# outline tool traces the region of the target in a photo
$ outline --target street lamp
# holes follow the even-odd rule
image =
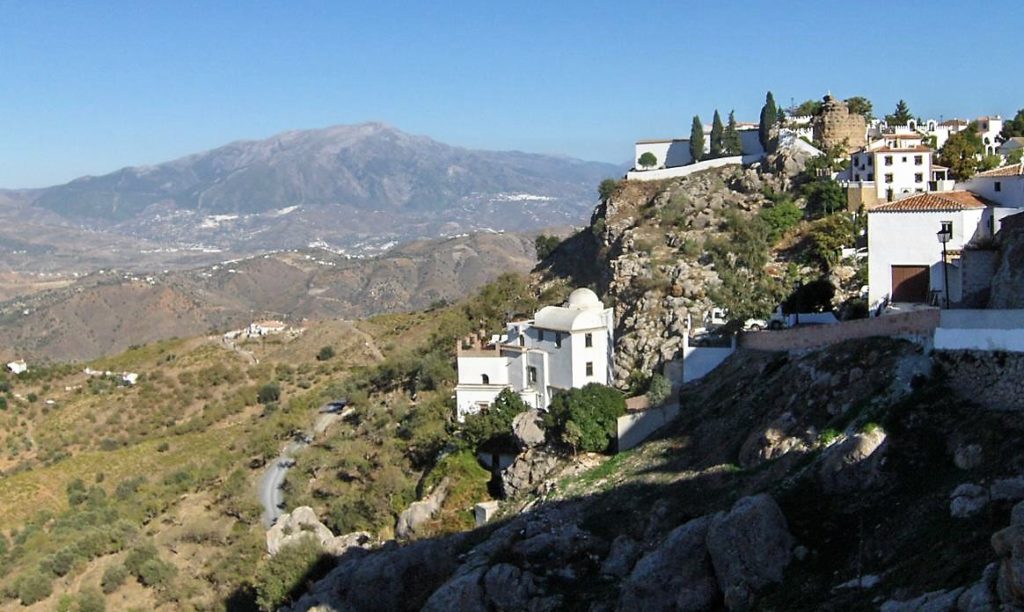
[[[945,304],[945,308],[949,309],[949,295],[947,257],[947,244],[952,238],[952,222],[941,222],[939,231],[936,235],[938,240],[942,245],[942,255],[943,273],[944,289],[943,300]]]

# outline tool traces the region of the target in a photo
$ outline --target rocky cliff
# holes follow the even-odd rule
[[[985,610],[1022,603],[1024,452],[1018,442],[1024,430],[1017,413],[990,410],[974,401],[958,383],[963,355],[936,361],[908,342],[877,339],[857,341],[799,355],[740,352],[707,378],[682,389],[682,415],[655,439],[630,452],[581,471],[579,459],[562,458],[564,468],[507,501],[502,521],[468,533],[342,556],[335,569],[292,608],[298,610],[562,610],[852,609],[882,606],[888,610]],[[997,358],[977,353],[970,368],[1001,369]]]

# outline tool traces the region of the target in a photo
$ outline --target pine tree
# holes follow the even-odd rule
[[[898,125],[904,125],[910,121],[913,117],[906,102],[902,99],[900,99],[893,114],[886,115],[885,120],[887,125],[891,126]]]
[[[761,111],[759,125],[759,138],[762,146],[767,152],[770,135],[770,128],[777,122],[778,114],[778,108],[775,102],[772,92],[768,91],[766,97],[766,102]]]
[[[689,144],[691,156],[694,163],[698,162],[704,157],[704,136],[703,127],[699,116],[694,116],[692,124]]]
[[[713,158],[721,157],[723,154],[723,136],[724,128],[718,110],[715,109],[710,137],[710,156]]]
[[[742,142],[739,134],[737,128],[734,111],[730,111],[728,123],[725,129],[723,137],[723,146],[725,154],[731,156],[742,155]]]

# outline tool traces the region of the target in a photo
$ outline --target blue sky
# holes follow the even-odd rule
[[[768,88],[783,106],[832,91],[839,96],[866,95],[881,113],[888,112],[902,96],[920,116],[1012,115],[1024,105],[1024,86],[1017,65],[1024,52],[1024,3],[992,1],[969,6],[959,2],[656,2],[547,1],[491,2],[138,2],[0,1],[0,188],[43,186],[132,165],[156,163],[239,139],[262,138],[284,130],[380,120],[404,130],[467,147],[552,153],[619,163],[630,159],[634,139],[687,134],[694,113],[709,121],[714,109],[735,109],[740,120],[754,120]]]

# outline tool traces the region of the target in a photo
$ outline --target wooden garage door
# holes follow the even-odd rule
[[[895,265],[891,266],[892,274],[892,302],[913,302],[922,303],[928,301],[930,282],[928,266],[904,266]]]

